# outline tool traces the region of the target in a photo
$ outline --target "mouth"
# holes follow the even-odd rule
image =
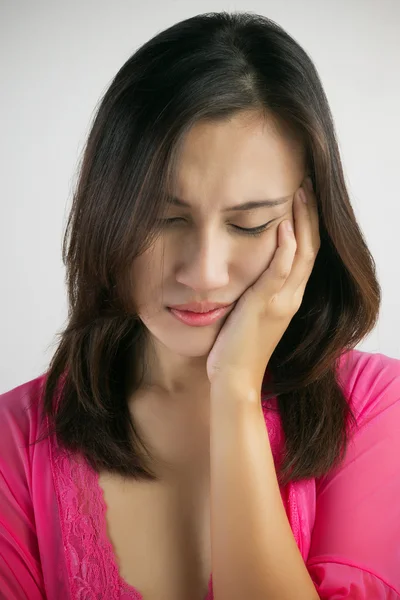
[[[216,322],[228,313],[231,308],[232,308],[233,304],[224,306],[205,312],[197,312],[167,307],[173,317],[185,324],[194,327],[202,327],[210,325]]]

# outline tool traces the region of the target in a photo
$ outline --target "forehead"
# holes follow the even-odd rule
[[[281,196],[295,192],[291,188],[297,186],[302,178],[305,166],[305,155],[303,145],[299,137],[291,131],[289,127],[272,119],[268,120],[258,115],[243,113],[222,121],[202,121],[195,124],[187,133],[181,144],[173,180],[174,194],[193,203],[205,196],[226,199],[227,203],[232,200],[240,201],[240,197],[250,195],[270,197]]]

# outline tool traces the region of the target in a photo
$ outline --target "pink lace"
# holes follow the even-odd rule
[[[122,597],[137,600],[142,600],[142,595],[120,577],[113,548],[106,531],[106,508],[101,488],[98,484],[98,474],[93,471],[82,456],[70,453],[59,446],[54,436],[50,438],[51,461],[59,511],[61,527],[70,585],[71,598],[78,600],[101,599],[118,600]]]
[[[75,600],[103,599],[112,600],[128,599],[143,600],[143,596],[138,590],[131,586],[120,576],[112,544],[108,537],[106,519],[106,506],[102,490],[98,480],[99,474],[92,469],[83,456],[71,453],[59,446],[55,436],[49,437],[50,459],[57,499],[65,554],[69,578],[71,597]],[[307,530],[305,522],[302,528],[297,509],[296,494],[296,484],[290,484],[282,494],[282,498],[287,507],[287,513],[295,538],[299,544],[301,530]],[[278,414],[267,410],[264,403],[263,408],[273,453],[276,459],[276,450],[281,447],[282,434]],[[213,600],[211,576],[206,600]],[[304,558],[308,549],[301,543],[300,548]]]

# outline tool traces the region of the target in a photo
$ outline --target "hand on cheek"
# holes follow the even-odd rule
[[[279,223],[276,248],[268,266],[240,298],[221,329],[207,360],[207,372],[210,382],[230,386],[234,380],[240,385],[259,391],[268,361],[301,304],[307,282],[311,274],[320,246],[319,228],[317,202],[311,186],[306,184],[297,190],[293,204],[293,217],[294,227],[288,228],[292,220],[287,218]]]

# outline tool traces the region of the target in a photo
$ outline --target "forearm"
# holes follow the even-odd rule
[[[210,412],[211,524],[211,542],[214,600],[317,600],[318,596],[298,548],[289,524],[282,501],[276,474],[266,426],[260,404],[241,401],[236,392],[226,390],[212,394]]]

